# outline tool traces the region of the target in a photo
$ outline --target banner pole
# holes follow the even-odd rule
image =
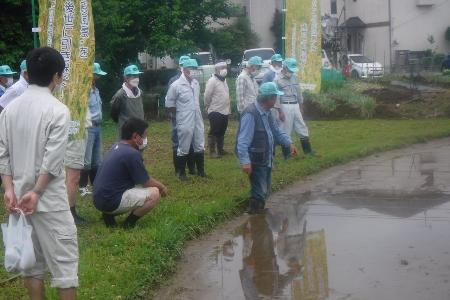
[[[31,0],[32,12],[32,17],[33,35],[33,44],[34,48],[36,48],[38,47],[37,38],[37,33],[35,29],[36,27],[36,22],[35,5],[35,0]]]
[[[282,29],[281,44],[282,50],[281,48],[281,53],[284,58],[285,56],[285,37],[286,29],[285,31],[286,15],[286,0],[281,0],[282,2]]]

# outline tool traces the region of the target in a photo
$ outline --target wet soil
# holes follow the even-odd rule
[[[222,226],[200,240],[189,242],[179,266],[177,274],[155,295],[155,299],[246,299],[395,299],[399,300],[450,299],[450,138],[372,156],[321,172],[272,195],[267,204],[267,212],[259,215],[243,215]]]

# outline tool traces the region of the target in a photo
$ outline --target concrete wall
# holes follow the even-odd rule
[[[273,23],[274,15],[275,11],[280,0],[246,0],[247,10],[248,16],[252,25],[252,28],[258,35],[260,39],[259,47],[268,47],[272,48],[275,41],[275,37],[270,29]]]
[[[440,53],[450,53],[450,42],[445,40],[445,32],[450,23],[450,1],[446,0],[434,0],[434,5],[430,7],[416,7],[416,0],[392,0],[392,41],[399,43],[392,50],[421,50],[432,49]],[[432,45],[426,40],[431,33],[436,42]]]

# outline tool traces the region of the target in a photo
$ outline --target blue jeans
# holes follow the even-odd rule
[[[88,137],[87,135],[86,149],[84,163],[84,169],[87,170],[95,169],[99,167],[101,163],[102,158],[101,153],[102,148],[101,139],[101,126],[91,127],[87,128]]]
[[[252,165],[252,171],[249,177],[251,186],[251,198],[255,199],[257,202],[263,206],[265,205],[265,201],[270,192],[271,186],[271,175],[272,167]]]

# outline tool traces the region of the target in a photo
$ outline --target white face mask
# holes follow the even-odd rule
[[[219,71],[219,75],[222,77],[226,77],[227,75],[227,69],[223,69]]]
[[[138,87],[139,83],[139,78],[134,78],[130,80],[129,83],[132,87]]]
[[[256,71],[252,71],[251,74],[252,77],[256,77],[260,72],[260,70],[254,70]]]
[[[146,136],[143,140],[143,141],[142,145],[140,145],[138,146],[139,150],[145,150],[143,149],[147,148],[148,144],[148,140]]]
[[[7,88],[13,85],[13,78],[12,77],[8,77],[7,79],[6,86]]]
[[[278,74],[281,72],[282,68],[277,66],[275,67],[271,65],[270,68],[271,70]]]

